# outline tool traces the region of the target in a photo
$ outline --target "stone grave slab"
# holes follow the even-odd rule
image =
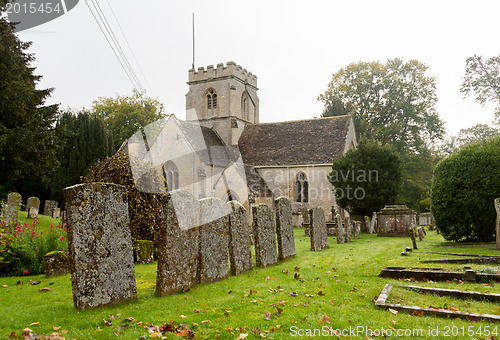
[[[344,231],[343,222],[341,217],[340,214],[338,214],[336,215],[337,227],[337,234],[336,236],[337,240],[337,244],[344,244]]]
[[[58,204],[56,201],[50,200],[46,200],[45,203],[43,213],[43,215],[48,216],[52,216],[54,208],[56,208]]]
[[[67,223],[70,260],[70,265],[74,304],[77,309],[88,309],[111,305],[137,299],[129,215],[127,196],[125,187],[119,185],[106,183],[88,183],[73,186],[64,189],[65,205],[67,209]]]
[[[232,275],[239,275],[253,268],[251,246],[251,231],[249,227],[246,209],[237,201],[231,201],[227,203],[231,207],[231,212],[229,216],[229,251],[231,270]]]
[[[323,209],[320,207],[315,207],[312,209],[310,209],[311,231],[311,251],[320,251],[324,249],[328,248],[328,241],[327,234],[325,217]]]
[[[276,223],[276,228],[278,247],[278,258],[283,261],[294,256],[295,256],[294,229],[292,217],[291,204],[289,200],[285,197],[280,197],[275,200],[274,209],[275,209]]]
[[[352,234],[352,224],[349,216],[348,218],[344,220],[345,226],[345,243],[349,243],[351,242]]]
[[[255,243],[256,263],[257,267],[267,267],[277,263],[277,259],[276,238],[274,217],[271,209],[264,204],[260,204],[252,207],[253,225],[253,230]]]

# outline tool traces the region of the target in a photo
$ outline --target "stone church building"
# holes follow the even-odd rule
[[[257,77],[233,62],[189,70],[188,84],[189,90],[186,96],[186,122],[172,115],[167,119],[161,133],[154,140],[148,150],[155,166],[161,168],[169,190],[182,189],[190,191],[196,198],[215,197],[225,200],[235,199],[241,202],[250,213],[252,204],[266,203],[271,206],[274,198],[284,196],[290,199],[294,211],[313,206],[322,206],[328,218],[335,201],[333,188],[327,178],[331,168],[332,159],[337,158],[357,145],[353,120],[348,116],[343,116],[271,123],[259,123],[259,105]],[[134,137],[128,145],[134,144]],[[224,171],[231,165],[231,171]],[[243,178],[243,183],[237,180]]]

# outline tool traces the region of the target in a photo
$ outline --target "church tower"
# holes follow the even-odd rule
[[[206,68],[200,67],[197,71],[190,69],[188,79],[189,91],[186,96],[187,121],[198,120],[201,125],[214,129],[227,145],[236,145],[245,125],[259,123],[259,100],[257,94],[257,77],[250,72],[230,60],[225,66],[220,62],[215,69],[212,64]]]

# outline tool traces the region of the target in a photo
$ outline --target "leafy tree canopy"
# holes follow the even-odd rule
[[[107,128],[112,133],[114,146],[117,150],[121,146],[123,142],[129,138],[141,128],[162,118],[166,117],[163,105],[158,100],[147,97],[145,94],[134,90],[133,96],[121,96],[119,95],[114,98],[100,98],[94,102],[90,112],[91,116],[97,116],[103,119]]]

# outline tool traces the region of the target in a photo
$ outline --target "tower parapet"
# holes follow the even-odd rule
[[[241,66],[232,61],[228,61],[225,66],[223,63],[216,64],[217,66],[210,65],[206,67],[200,67],[199,66],[197,70],[189,69],[188,84],[199,82],[219,80],[226,78],[234,77],[247,84],[257,88],[257,76],[248,71]]]

